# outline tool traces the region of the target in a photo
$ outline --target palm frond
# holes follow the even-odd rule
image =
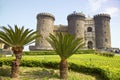
[[[25,30],[23,25],[20,29],[16,24],[13,29],[9,24],[8,27],[2,26],[0,32],[0,40],[6,44],[12,47],[21,47],[25,45],[33,43],[36,38],[40,37],[40,35],[38,35],[36,31],[31,30],[27,29],[26,28]]]
[[[58,55],[62,58],[66,58],[66,59],[76,52],[77,50],[84,46],[83,40],[81,37],[80,39],[75,37],[75,35],[67,34],[63,35],[62,33],[57,33],[57,35],[55,36],[51,34],[50,35],[48,39],[47,40],[51,45]]]

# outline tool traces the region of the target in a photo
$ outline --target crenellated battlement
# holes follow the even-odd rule
[[[106,17],[110,19],[111,19],[110,15],[109,14],[101,13],[102,14],[98,14],[94,16],[94,18],[99,17],[105,17],[106,19]]]
[[[37,16],[37,18],[43,16],[49,17],[53,18],[54,21],[55,19],[54,15],[53,15],[49,13],[39,13]]]
[[[80,17],[85,18],[85,15],[83,13],[79,13],[73,12],[75,13],[70,14],[67,16],[67,20],[68,20],[72,17]]]

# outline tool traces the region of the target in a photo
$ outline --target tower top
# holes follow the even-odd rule
[[[39,13],[38,15],[37,13],[37,18],[40,17],[46,17],[44,16],[49,17],[53,18],[54,21],[55,19],[54,15],[53,15],[49,13]]]
[[[81,12],[82,13],[78,13],[74,11],[74,12],[68,15],[67,17],[76,16],[81,16],[85,17],[85,15]]]
[[[81,17],[85,18],[85,16],[82,12],[78,13],[74,11],[74,12],[68,15],[67,18],[68,19],[71,17]]]
[[[102,14],[98,14],[94,16],[94,18],[99,17],[104,17],[111,18],[109,14],[101,13]]]

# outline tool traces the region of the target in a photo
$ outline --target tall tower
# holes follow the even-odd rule
[[[96,44],[96,48],[99,49],[106,48],[110,48],[111,46],[111,42],[110,29],[110,18],[111,20],[110,15],[106,14],[99,14],[94,16],[95,26],[95,32]]]
[[[68,33],[73,34],[75,34],[77,38],[83,38],[84,40],[84,33],[85,19],[85,15],[81,13],[75,13],[75,12],[67,16],[68,24]]]
[[[41,13],[37,15],[37,30],[38,34],[41,34],[42,36],[42,38],[37,39],[35,44],[35,48],[39,50],[40,49],[44,49],[42,50],[46,49],[44,50],[48,49],[51,49],[51,47],[49,43],[47,42],[46,38],[50,37],[49,36],[49,33],[53,34],[51,33],[53,33],[53,29],[55,17],[51,14],[47,13]]]

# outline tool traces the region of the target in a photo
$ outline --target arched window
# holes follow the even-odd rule
[[[88,27],[87,30],[87,32],[92,32],[92,27]]]
[[[93,42],[92,41],[88,41],[88,47],[89,49],[93,49]]]

